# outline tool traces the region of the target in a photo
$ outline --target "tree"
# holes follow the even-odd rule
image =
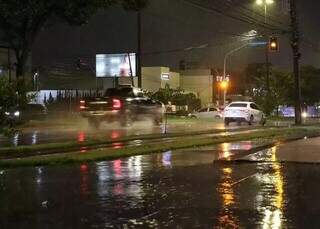
[[[25,67],[28,56],[32,46],[37,36],[42,29],[50,24],[61,21],[73,25],[81,25],[87,23],[90,18],[98,9],[107,8],[113,5],[120,5],[127,10],[138,10],[141,8],[146,6],[148,0],[0,0],[0,30],[2,35],[0,38],[2,42],[6,42],[14,52],[17,60],[16,67],[16,73],[17,79],[25,74]]]
[[[267,92],[266,77],[265,73],[266,69],[266,64],[258,63],[248,65],[248,66],[245,72],[246,76],[247,88],[247,94],[253,98],[255,102],[259,104],[268,115],[280,105],[288,105],[293,103],[293,79],[290,73],[275,70],[272,68],[270,68],[270,91],[269,96]]]
[[[26,88],[27,88],[24,83],[20,80],[15,82],[9,82],[7,78],[2,77],[1,79],[0,77],[0,134],[8,134],[13,133],[13,129],[16,123],[15,123],[7,117],[6,112],[11,108],[17,106],[23,106],[28,102],[30,98],[26,96]],[[17,90],[18,87],[18,92]]]
[[[188,106],[188,110],[191,111],[197,110],[202,107],[201,106],[201,101],[197,96],[192,93],[186,93],[181,89],[172,89],[167,83],[165,87],[166,88],[160,88],[157,92],[148,94],[150,98],[160,101],[165,104],[169,104],[167,103],[170,102],[174,105],[181,106]]]
[[[320,86],[319,82],[320,78],[320,69],[316,68],[312,66],[303,66],[301,69],[301,79],[302,95],[304,103],[309,104],[307,105],[312,105],[320,102]]]

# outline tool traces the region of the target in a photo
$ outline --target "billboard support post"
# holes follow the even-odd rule
[[[128,57],[129,61],[130,71],[131,84],[134,88],[134,82],[132,69],[132,65],[131,60],[130,53],[128,53]]]
[[[137,41],[138,45],[137,56],[137,68],[138,86],[140,88],[142,88],[141,66],[141,50],[142,52],[141,43],[141,34],[142,30],[141,17],[141,13],[140,9],[137,13],[137,28]]]

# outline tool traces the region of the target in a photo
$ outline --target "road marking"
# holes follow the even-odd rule
[[[248,179],[257,175],[259,173],[255,173],[251,175],[241,179],[231,184],[231,186],[237,185],[238,184]]]

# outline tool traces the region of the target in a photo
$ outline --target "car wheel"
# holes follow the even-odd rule
[[[241,126],[241,120],[237,120],[237,125],[240,126]]]
[[[225,126],[229,126],[230,121],[228,120],[230,119],[225,119],[224,122]]]
[[[248,123],[248,125],[252,125],[254,120],[253,114],[252,116],[251,114],[250,119]]]
[[[265,126],[266,122],[266,118],[263,116],[262,115],[261,121],[262,122],[260,122],[262,126]]]

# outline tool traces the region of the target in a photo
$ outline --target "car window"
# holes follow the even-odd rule
[[[207,112],[208,109],[207,108],[203,108],[198,111],[200,112]]]
[[[215,108],[210,108],[209,111],[214,112],[212,111],[217,111],[217,109]]]
[[[117,96],[124,97],[135,97],[135,95],[132,89],[133,88],[111,88],[106,90],[105,95],[107,97]]]
[[[233,103],[228,106],[230,107],[235,107],[235,108],[239,107],[240,108],[247,107],[247,104],[245,103]]]
[[[254,103],[250,104],[250,106],[252,109],[259,110],[259,109],[256,104],[252,104]]]

